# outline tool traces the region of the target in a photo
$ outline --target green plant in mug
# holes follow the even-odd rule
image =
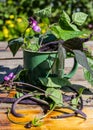
[[[84,49],[83,45],[84,45],[83,43],[89,40],[92,36],[92,34],[89,36],[85,37],[85,32],[81,31],[78,27],[85,23],[87,16],[88,15],[82,12],[77,12],[73,14],[71,19],[65,11],[63,11],[58,20],[57,23],[53,23],[47,26],[47,29],[45,33],[43,35],[41,29],[38,22],[32,17],[29,18],[27,23],[27,27],[26,27],[24,32],[21,37],[13,39],[12,39],[8,42],[8,46],[13,54],[14,57],[15,55],[21,46],[22,47],[24,51],[25,49],[28,50],[38,52],[47,52],[58,51],[58,48],[59,44],[66,50],[64,53],[66,52],[66,55],[69,54],[68,56],[75,56],[75,57],[79,64],[80,64],[87,69],[92,73],[93,73],[90,68],[87,61],[86,54],[84,53],[89,53]],[[43,18],[48,18],[50,19],[52,14],[51,12],[51,8],[49,7],[46,8],[41,10],[37,12],[35,12],[35,17],[36,17],[40,20],[45,19]],[[28,30],[29,27],[31,30],[31,35],[26,35],[26,31]]]

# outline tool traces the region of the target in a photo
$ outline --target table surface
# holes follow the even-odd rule
[[[44,119],[43,125],[40,127],[32,127],[31,130],[57,130],[70,130],[68,129],[75,130],[80,130],[78,129],[87,130],[93,130],[93,101],[87,102],[89,103],[84,102],[84,107],[83,112],[85,112],[87,116],[87,119],[85,120],[79,117],[72,117],[61,119],[55,119],[55,120],[50,118],[51,115],[56,115],[60,113],[53,111],[48,117]],[[6,50],[7,43],[3,42],[1,42],[0,45],[0,82],[4,81],[3,80],[3,77],[8,73],[13,71],[14,72],[18,65],[20,65],[20,69],[19,70],[23,67],[22,52],[22,50],[18,51],[17,55],[13,59],[13,57],[9,49]],[[24,130],[28,129],[26,128],[22,125],[14,124],[9,121],[7,117],[7,109],[11,107],[11,104],[1,103],[0,104],[0,130]],[[19,118],[13,117],[10,113],[11,119],[12,119],[17,122],[22,122],[31,120],[34,117],[42,114],[42,108],[41,110],[40,106],[22,105],[18,105],[17,107],[17,111],[22,113],[29,114],[25,117],[23,118]],[[89,88],[90,90],[91,91],[86,90],[83,95],[83,99],[86,100],[90,98],[91,96],[91,100],[93,97],[93,91],[91,85],[86,81],[85,80],[83,76],[83,69],[80,65],[76,73],[72,79],[71,78],[71,82],[75,84],[79,84],[85,86],[85,88]],[[73,64],[73,59],[68,59],[66,62],[66,70],[64,71],[68,72],[71,68]],[[93,41],[92,41],[85,44],[91,48],[92,50],[93,44],[92,46]],[[62,111],[66,111],[68,112],[70,110],[62,109]],[[6,94],[0,94],[0,96],[6,96]],[[77,89],[79,89],[78,85],[76,88]]]

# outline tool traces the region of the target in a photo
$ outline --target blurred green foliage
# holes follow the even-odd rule
[[[50,20],[51,24],[52,22],[54,23],[64,9],[71,17],[72,13],[81,11],[88,14],[88,19],[86,23],[85,28],[90,27],[88,28],[93,29],[93,0],[59,0],[0,0],[0,40],[8,40],[12,38],[20,36],[21,32],[22,32],[26,25],[26,19],[34,14],[34,12],[36,12],[41,9],[46,8],[44,7],[51,6],[52,8],[52,18]],[[50,22],[48,21],[46,20],[46,22]]]

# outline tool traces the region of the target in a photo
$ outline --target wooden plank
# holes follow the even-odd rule
[[[0,60],[3,60],[5,57],[5,60],[8,58],[15,58],[13,59],[18,58],[23,58],[23,53],[21,49],[19,50],[15,56],[16,57],[13,57],[13,56],[10,50],[9,49],[8,47],[6,50],[6,48],[8,44],[7,42],[0,42]]]
[[[78,117],[72,117],[60,119],[51,119],[50,117],[56,116],[61,114],[63,114],[55,111],[53,112],[47,117],[43,120],[43,125],[42,125],[39,127],[32,127],[31,130],[54,130],[52,129],[57,130],[93,130],[93,107],[85,107],[83,111],[84,112],[87,114],[87,118],[86,120],[82,118]],[[40,117],[38,116],[42,115],[42,111],[40,107],[39,106],[35,106],[31,108],[31,105],[28,110],[27,108],[26,108],[22,110],[19,110],[17,111],[25,114],[29,114],[23,118],[19,118],[15,117],[14,116],[10,114],[9,117],[14,121],[17,123],[18,122],[25,122],[30,121],[36,117]],[[23,126],[25,125],[20,125],[12,123],[8,120],[6,113],[2,112],[0,114],[0,130],[24,130],[28,129]],[[66,112],[72,112],[67,109],[61,109],[61,111]]]

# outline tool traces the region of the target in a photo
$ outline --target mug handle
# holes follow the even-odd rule
[[[74,58],[74,62],[73,66],[71,70],[68,74],[63,74],[65,75],[62,77],[67,78],[69,79],[73,77],[76,72],[78,68],[78,61],[77,63],[75,56]]]

